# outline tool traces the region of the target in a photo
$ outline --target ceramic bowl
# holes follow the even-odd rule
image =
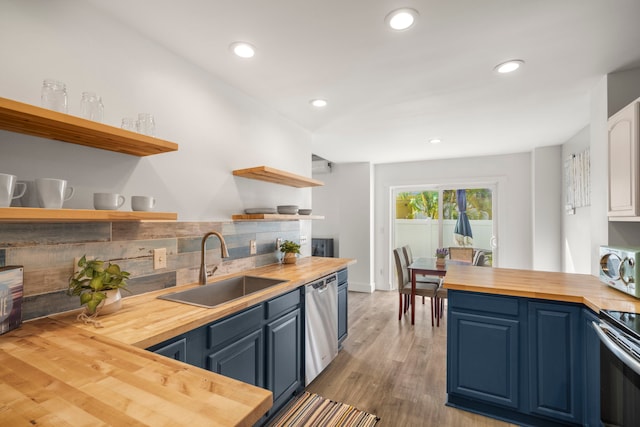
[[[312,209],[299,209],[298,212],[299,215],[310,215],[312,211]]]
[[[298,206],[296,205],[281,205],[276,207],[279,214],[297,214],[298,212]]]

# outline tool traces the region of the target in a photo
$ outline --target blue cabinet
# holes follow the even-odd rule
[[[581,424],[582,419],[583,387],[582,370],[583,354],[580,347],[582,331],[580,323],[580,306],[558,303],[528,302],[528,324],[529,328],[528,351],[530,373],[529,378],[529,410],[533,413],[559,420]]]
[[[147,349],[194,365],[272,391],[274,404],[267,415],[272,415],[300,391],[304,388],[304,324],[303,319],[302,287],[196,329]]]
[[[597,336],[587,326],[587,314],[592,318],[596,315],[576,304],[449,290],[448,300],[447,379],[448,405],[521,424],[536,425],[599,425],[599,369]]]
[[[187,338],[182,336],[177,339],[172,340],[169,342],[162,343],[160,346],[156,346],[152,349],[155,353],[183,362],[187,362]]]
[[[263,352],[264,344],[263,333],[262,329],[258,329],[247,334],[228,344],[217,348],[216,351],[208,355],[207,369],[213,372],[251,384],[260,387],[264,387],[264,356]]]
[[[303,322],[300,309],[295,309],[294,311],[282,316],[266,325],[266,363],[267,369],[266,388],[273,392],[273,405],[270,413],[275,412],[288,401],[290,397],[303,387],[304,381],[304,373],[301,347],[304,348],[303,337]]]
[[[519,347],[521,338],[518,302],[513,298],[465,293],[450,292],[448,304],[449,308],[447,351],[448,355],[447,366],[447,389],[449,393],[512,408],[518,408],[520,404],[520,386],[519,363],[520,351]]]
[[[339,348],[341,348],[343,341],[347,338],[348,332],[348,272],[346,268],[338,272],[338,288],[337,286],[338,294],[338,336]]]
[[[457,393],[469,397],[514,408],[519,407],[519,377],[518,373],[519,361],[518,343],[519,339],[519,324],[518,320],[495,317],[484,315],[452,312],[448,321],[454,324],[450,338],[450,345],[448,351],[456,357],[449,358],[449,392]]]

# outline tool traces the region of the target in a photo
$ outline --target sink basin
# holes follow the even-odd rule
[[[212,308],[216,306],[250,294],[284,282],[287,280],[269,278],[254,276],[238,276],[183,291],[158,296],[158,298],[208,308]]]

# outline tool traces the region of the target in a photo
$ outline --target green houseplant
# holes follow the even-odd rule
[[[130,273],[121,270],[117,264],[107,263],[98,259],[92,260],[87,260],[85,255],[79,260],[78,265],[79,269],[69,279],[69,283],[68,294],[72,296],[79,296],[81,305],[86,305],[86,313],[93,315],[97,315],[98,309],[104,314],[118,310],[121,305],[121,300],[120,289],[126,290],[127,283]]]
[[[283,263],[288,264],[295,264],[297,261],[297,254],[300,254],[300,244],[293,242],[294,241],[285,240],[280,246],[280,251],[284,254]]]

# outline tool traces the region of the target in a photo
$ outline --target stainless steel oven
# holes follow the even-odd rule
[[[600,323],[594,322],[594,327],[600,339],[600,379],[601,421],[604,426],[621,426],[625,427],[640,426],[640,315],[616,311],[604,310],[600,314]]]

